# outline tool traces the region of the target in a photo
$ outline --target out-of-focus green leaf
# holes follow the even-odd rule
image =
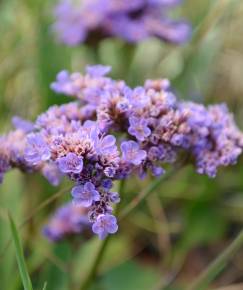
[[[131,261],[124,263],[119,266],[114,268],[105,275],[102,279],[102,284],[104,285],[104,289],[111,290],[136,290],[134,289],[144,290],[153,289],[161,277],[153,268],[141,266],[135,262]]]
[[[45,282],[42,290],[46,290],[47,286],[47,282]]]
[[[75,255],[74,259],[73,276],[76,283],[80,283],[84,278],[87,274],[91,266],[94,257],[96,253],[99,248],[100,241],[96,237],[87,242],[81,245],[80,249]],[[111,268],[129,258],[130,254],[130,246],[129,241],[125,236],[120,235],[117,237],[113,237],[108,247],[105,252],[100,269],[101,274]],[[112,257],[112,259],[109,258]]]
[[[181,247],[185,249],[189,249],[195,246],[202,245],[200,244],[206,243],[213,242],[221,238],[225,231],[226,227],[226,222],[224,218],[218,209],[209,203],[205,202],[198,201],[194,201],[186,210],[186,215],[185,226],[180,244]]]
[[[9,213],[9,218],[12,236],[15,247],[15,249],[18,265],[21,278],[23,285],[25,290],[33,290],[32,284],[28,272],[24,257],[23,250],[19,237],[16,226],[10,214]]]

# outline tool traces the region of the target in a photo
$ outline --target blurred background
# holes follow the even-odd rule
[[[121,223],[121,229],[109,245],[99,271],[100,277],[93,286],[93,290],[150,290],[163,289],[180,290],[189,285],[198,273],[224,249],[243,226],[243,160],[239,160],[238,166],[222,169],[214,180],[195,174],[193,168],[189,166],[183,169],[163,184],[161,188],[146,200]],[[153,39],[138,45],[131,63],[124,61],[129,57],[123,52],[124,44],[121,40],[113,39],[104,40],[99,47],[99,63],[113,66],[112,77],[125,79],[130,85],[140,85],[147,78],[165,77],[170,79],[179,98],[208,103],[225,102],[234,113],[239,127],[243,128],[243,1],[234,1],[188,0],[173,13],[189,19],[193,27],[193,37],[190,43],[182,47],[172,46]],[[70,101],[65,97],[56,95],[48,88],[59,70],[82,71],[85,65],[96,62],[90,49],[84,46],[72,48],[57,43],[50,29],[53,20],[52,12],[55,2],[50,0],[0,0],[0,133],[7,132],[11,127],[11,116],[16,115],[33,120],[37,115],[51,105]],[[21,230],[21,238],[24,245],[27,263],[35,289],[41,289],[47,280],[47,290],[75,290],[86,274],[99,240],[95,238],[85,239],[81,236],[55,244],[49,242],[42,235],[42,228],[54,210],[70,197],[66,194],[37,213]],[[7,175],[0,189],[0,290],[13,290],[22,289],[19,275],[16,275],[17,267],[13,245],[6,248],[6,244],[11,236],[6,214],[7,210],[11,211],[16,222],[20,223],[42,202],[58,190],[50,186],[42,177],[33,175],[27,177],[16,170]],[[214,283],[211,289],[219,289],[226,285],[243,283],[243,251],[240,251]],[[140,181],[135,179],[127,186],[126,200],[131,200],[149,181]],[[243,289],[243,285],[236,289]]]

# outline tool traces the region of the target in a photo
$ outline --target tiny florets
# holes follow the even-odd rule
[[[131,1],[117,0],[98,0],[94,1],[86,0],[82,1],[66,0],[60,0],[54,11],[55,21],[53,29],[60,41],[70,46],[74,46],[84,42],[88,43],[92,43],[108,37],[118,37],[128,42],[134,43],[142,41],[150,37],[156,37],[164,41],[172,43],[179,44],[186,42],[190,38],[191,32],[191,26],[185,21],[175,21],[170,19],[167,15],[169,10],[173,7],[180,4],[180,1],[136,0]],[[65,73],[59,76],[65,78]],[[102,75],[105,71],[99,70]]]
[[[191,102],[180,102],[173,93],[168,80],[147,80],[142,87],[131,88],[123,81],[116,81],[105,75],[110,71],[110,67],[98,65],[87,67],[86,74],[62,72],[52,86],[56,92],[65,94],[75,97],[76,101],[59,106],[51,107],[37,118],[36,122],[32,123],[16,117],[13,122],[17,129],[0,138],[0,182],[6,172],[15,166],[25,172],[40,171],[52,185],[58,185],[62,178],[66,176],[74,183],[71,192],[74,206],[84,208],[83,212],[89,222],[94,233],[101,238],[116,232],[118,228],[116,218],[113,214],[113,205],[120,202],[120,194],[113,189],[114,182],[135,175],[144,178],[148,173],[156,177],[165,174],[164,165],[168,163],[175,163],[180,154],[191,156],[187,160],[194,160],[197,173],[215,177],[219,167],[235,164],[243,149],[243,135],[236,125],[233,116],[224,104],[208,106]],[[53,240],[75,231],[70,220],[65,221],[62,217],[76,209],[70,206],[56,215],[45,232]]]

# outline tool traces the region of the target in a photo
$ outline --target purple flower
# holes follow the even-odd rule
[[[12,123],[15,128],[18,129],[19,129],[25,132],[26,133],[28,133],[34,130],[34,124],[31,122],[21,118],[22,117],[14,116],[12,119]]]
[[[102,187],[107,190],[111,189],[113,185],[112,180],[110,179],[104,179],[102,182]]]
[[[165,170],[161,167],[157,166],[153,166],[151,172],[152,170],[152,174],[156,177],[158,177],[164,174],[165,172]]]
[[[88,221],[87,212],[86,208],[80,207],[75,205],[71,203],[67,203],[56,211],[48,223],[43,230],[43,234],[51,241],[55,242],[60,240],[70,235],[76,234],[80,234],[85,229],[90,227],[90,222]]]
[[[99,201],[100,199],[100,195],[98,191],[95,188],[94,184],[90,182],[86,182],[84,185],[80,185],[76,186],[73,188],[71,193],[73,198],[74,198],[74,203],[78,205],[80,205],[84,207],[90,207],[94,201]]]
[[[145,160],[147,155],[146,151],[140,149],[139,144],[134,141],[126,141],[121,143],[122,159],[122,160],[135,165],[137,166],[141,164],[143,160]]]
[[[42,173],[44,176],[49,182],[51,184],[54,186],[58,186],[60,184],[62,177],[62,175],[60,171],[55,163],[45,163],[42,169]]]
[[[60,41],[70,46],[77,45],[84,42],[97,41],[107,37],[119,37],[129,42],[135,43],[154,36],[166,41],[178,44],[187,41],[190,35],[191,26],[184,21],[173,21],[167,17],[168,10],[180,4],[181,0],[134,0],[130,1],[120,0],[104,0],[94,1],[86,0],[80,1],[64,0],[60,0],[55,10],[55,14],[56,20],[52,28]]]
[[[108,135],[100,139],[98,139],[95,143],[95,148],[98,154],[103,154],[112,153],[117,151],[116,142],[116,138],[112,135]]]
[[[68,153],[67,155],[58,159],[57,162],[59,168],[61,172],[66,173],[80,173],[83,169],[83,157],[79,156],[78,156],[74,153]]]
[[[76,95],[77,92],[79,88],[78,83],[76,85],[75,79],[77,78],[78,80],[79,75],[75,74],[71,75],[65,69],[57,74],[56,81],[51,84],[51,89],[57,93],[63,93],[71,96]]]
[[[112,234],[116,233],[118,229],[117,220],[115,217],[115,216],[108,214],[102,214],[98,216],[96,222],[93,224],[92,229],[94,233],[98,235],[100,239],[105,239],[108,234]]]
[[[50,151],[48,146],[44,140],[41,134],[37,133],[39,134],[32,134],[28,135],[27,140],[27,146],[25,150],[25,158],[27,162],[33,165],[36,165],[42,162],[42,161],[46,161],[50,159],[51,155]]]
[[[120,202],[120,197],[118,192],[109,192],[109,198],[112,203],[116,204]]]
[[[148,126],[148,122],[146,119],[142,118],[134,117],[130,117],[129,120],[130,125],[128,129],[129,134],[136,137],[138,141],[144,141],[151,133],[151,131],[149,127]]]
[[[57,34],[59,40],[71,46],[78,45],[79,43],[84,41],[86,37],[86,30],[81,13],[80,14],[81,7],[75,6],[73,2],[69,0],[61,0],[59,4],[56,7],[54,12],[57,19],[56,23],[53,25],[53,29]]]
[[[107,74],[111,71],[111,67],[109,66],[97,65],[94,65],[90,66],[86,66],[86,73],[93,77],[101,77]]]

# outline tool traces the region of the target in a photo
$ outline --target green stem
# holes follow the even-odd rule
[[[102,240],[99,248],[93,262],[90,270],[88,274],[82,284],[80,288],[80,290],[85,290],[89,289],[95,278],[97,274],[97,272],[103,257],[109,241],[111,237],[111,235],[109,235],[103,240]]]
[[[43,209],[54,201],[59,197],[61,196],[66,192],[71,189],[70,186],[69,186],[60,190],[50,197],[45,200],[36,207],[33,212],[31,212],[29,216],[28,216],[18,225],[18,229],[22,229],[33,217]],[[7,251],[10,245],[11,245],[12,239],[10,238],[6,243],[6,244],[0,254],[0,262]]]
[[[213,261],[192,284],[187,290],[202,290],[207,288],[208,286],[216,277],[223,269],[236,253],[238,251],[243,247],[243,230],[241,230],[241,231],[238,235],[228,247],[224,250],[222,254]]]
[[[109,242],[111,238],[111,235],[108,235],[105,239],[101,241],[99,248],[91,266],[90,270],[88,274],[84,280],[80,288],[80,290],[85,290],[89,289],[95,278],[97,274],[98,270],[99,267],[102,261],[102,259],[104,255]],[[119,192],[122,197],[122,193],[124,192],[125,183],[125,180],[122,180],[120,181]],[[115,211],[116,215],[119,211],[119,207],[118,205]]]
[[[143,191],[141,191],[139,195],[131,201],[125,209],[119,214],[120,210],[120,206],[116,208],[116,214],[118,214],[120,220],[126,217],[138,204],[152,192],[160,186],[163,181],[167,179],[172,175],[180,168],[184,165],[184,162],[179,164],[172,169],[167,173],[160,178],[157,179],[152,183]],[[89,272],[87,276],[83,282],[80,288],[80,290],[88,290],[96,276],[97,272],[98,269],[101,262],[109,241],[111,238],[110,234],[105,240],[101,241],[101,243],[93,262]],[[124,191],[125,184],[125,180],[121,180],[120,185],[119,192],[121,196]]]
[[[121,67],[122,67],[121,72],[121,78],[128,82],[128,83],[132,81],[132,68],[136,51],[136,45],[128,43],[125,43],[122,47],[121,55],[123,55]]]

